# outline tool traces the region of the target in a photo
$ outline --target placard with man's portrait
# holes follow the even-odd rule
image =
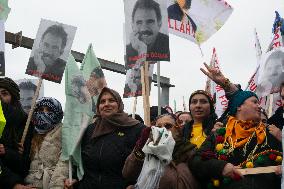
[[[38,82],[38,79],[20,79],[15,81],[18,85],[20,90],[20,102],[23,108],[26,113],[30,113],[29,112],[31,108],[33,97],[34,97]],[[42,82],[42,84],[39,93],[38,99],[44,96],[44,86]]]
[[[275,49],[271,51],[270,51],[261,58],[260,67],[258,78],[258,82],[256,92],[260,97],[266,96],[272,93],[278,93],[280,89],[280,85],[284,80],[284,49],[283,47],[279,47]]]
[[[142,96],[142,91],[141,72],[141,68],[143,67],[137,66],[127,70],[126,75],[126,82],[125,84],[123,97],[125,98],[132,97]],[[154,64],[149,64],[149,86],[151,86],[152,79],[153,73]]]
[[[126,70],[131,68],[139,61],[142,59],[143,62],[146,57],[146,61],[170,61],[169,41],[168,28],[167,1],[163,0],[137,0],[133,1],[125,0],[124,2],[125,14],[126,52],[125,60]]]
[[[76,30],[76,27],[48,20],[42,19],[41,21],[33,47],[26,71],[26,74],[32,75],[44,79],[58,83],[60,83],[63,75],[67,60],[69,56],[71,49]]]

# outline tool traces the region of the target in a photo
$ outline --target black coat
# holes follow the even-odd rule
[[[21,109],[13,107],[13,106],[2,103],[2,107],[4,115],[6,120],[6,124],[1,138],[0,139],[0,144],[4,144],[6,154],[0,157],[0,164],[2,172],[0,175],[0,188],[11,189],[16,184],[24,184],[24,179],[28,172],[29,168],[29,163],[30,161],[29,156],[33,131],[33,127],[31,125],[29,128],[24,145],[24,151],[22,155],[18,151],[18,144],[20,142],[24,129],[27,118],[27,115]]]
[[[128,156],[132,151],[143,127],[143,124],[139,124],[135,126],[131,127],[118,128],[114,132],[94,138],[91,137],[95,128],[95,124],[88,125],[88,127],[83,137],[81,145],[83,166],[84,170],[84,175],[82,180],[78,184],[75,188],[82,189],[125,189],[129,185],[122,175],[122,171],[125,161]]]
[[[267,122],[269,123],[267,124],[273,124],[278,127],[278,128],[282,130],[282,129],[284,125],[284,109],[283,107],[279,107],[275,112],[274,115],[271,115],[273,116],[269,118]]]
[[[253,137],[251,141],[247,147],[247,153],[244,154],[243,148],[236,148],[228,159],[227,161],[219,160],[210,156],[205,156],[205,152],[211,152],[216,155],[215,149],[216,143],[216,136],[212,133],[205,141],[197,152],[197,154],[190,163],[190,167],[195,176],[199,179],[203,189],[207,188],[212,178],[219,179],[221,184],[219,189],[280,189],[281,178],[273,173],[268,174],[248,175],[244,176],[244,178],[238,181],[231,181],[227,184],[224,184],[222,180],[223,180],[222,172],[224,167],[228,162],[234,165],[238,165],[243,162],[248,158],[248,154],[253,150],[256,144],[256,137]],[[264,146],[260,145],[257,149],[254,154],[258,154],[267,150],[276,150],[282,152],[281,143],[274,138],[267,130],[267,145]],[[274,161],[270,161],[269,159],[264,159],[264,161],[260,163],[254,160],[255,167],[259,167],[272,166],[276,165]]]

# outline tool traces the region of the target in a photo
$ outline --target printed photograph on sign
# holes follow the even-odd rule
[[[170,59],[169,43],[167,11],[167,1],[163,0],[136,0],[134,1],[124,0],[125,18],[125,36],[126,52],[125,59],[126,69],[129,69],[133,67],[137,61],[141,61],[141,59],[145,59],[148,61],[169,61]]]
[[[87,86],[87,84],[83,76],[81,75],[77,75],[75,76],[74,76],[71,83],[72,85],[72,95],[77,98],[78,101],[82,104],[90,103],[91,101],[91,96]]]
[[[184,38],[192,41],[198,44],[201,44],[222,27],[228,18],[231,14],[233,10],[231,6],[226,2],[222,0],[212,0],[208,1],[200,0],[168,0],[168,25],[170,33],[171,33]]]
[[[62,75],[63,75],[67,60],[71,50],[72,44],[76,31],[76,27],[71,26],[52,21],[42,19],[36,37],[26,71],[26,74],[35,76],[40,77],[44,79],[58,83],[60,83],[62,79]]]
[[[38,79],[20,79],[15,81],[18,85],[20,90],[20,101],[23,108],[26,113],[29,113],[30,109],[31,109],[32,101],[34,95],[37,87]],[[38,99],[44,96],[44,86],[42,82],[42,84],[39,92],[39,96]]]
[[[273,50],[269,52],[264,56],[262,57],[260,65],[260,71],[258,77],[258,83],[256,91],[259,97],[265,96],[271,93],[278,93],[280,88],[280,84],[284,81],[284,50],[283,46]]]
[[[126,73],[126,82],[125,84],[123,97],[126,98],[131,97],[142,96],[142,90],[141,75],[141,71],[140,66],[136,66],[131,69],[128,69]],[[151,86],[153,71],[154,64],[149,64],[149,81],[149,86]]]
[[[102,89],[107,86],[107,85],[104,74],[101,67],[95,67],[91,73],[90,77],[87,81],[86,84],[91,96],[95,96],[99,95]]]
[[[0,20],[0,76],[5,76],[5,29],[4,20]]]

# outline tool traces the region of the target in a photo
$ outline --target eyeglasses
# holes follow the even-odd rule
[[[165,127],[167,129],[169,129],[173,127],[174,127],[174,125],[170,123],[161,123],[156,126],[162,128]]]

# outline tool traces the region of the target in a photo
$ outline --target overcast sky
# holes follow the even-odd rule
[[[171,84],[176,86],[170,89],[170,106],[173,106],[174,98],[177,102],[177,110],[182,110],[182,97],[185,96],[187,107],[189,95],[195,90],[200,89],[204,89],[206,78],[199,69],[202,65],[203,61],[209,62],[212,54],[212,48],[216,47],[218,57],[220,62],[221,68],[225,75],[230,78],[232,82],[239,83],[245,87],[256,66],[256,58],[254,46],[254,27],[257,30],[263,51],[266,50],[272,38],[271,30],[275,15],[274,11],[278,10],[280,15],[284,16],[284,6],[283,1],[277,0],[230,0],[226,1],[234,8],[232,15],[221,29],[207,41],[201,45],[204,55],[203,59],[198,46],[187,40],[171,35],[170,40],[171,62],[161,62],[161,75],[169,77]],[[102,1],[100,0],[26,0],[22,1],[10,0],[9,4],[11,11],[6,22],[6,31],[15,33],[22,31],[24,36],[35,38],[41,18],[49,19],[71,25],[76,26],[77,30],[73,44],[72,49],[73,50],[85,53],[89,44],[92,43],[97,57],[123,64],[124,49],[123,38],[124,7],[123,0]],[[20,48],[12,49],[10,44],[6,44],[5,48],[6,54],[6,75],[14,79],[31,78],[35,78],[24,73],[30,56],[31,50]],[[44,80],[45,96],[51,96],[60,100],[64,106],[65,101],[64,86],[64,79],[61,84],[57,84]],[[123,75],[104,70],[109,88],[116,89],[122,96],[125,79],[125,75]],[[157,87],[152,87],[151,95],[150,99],[151,105],[157,105]],[[126,113],[131,111],[134,98],[124,99]],[[143,114],[143,108],[142,97],[138,97],[138,113]]]

